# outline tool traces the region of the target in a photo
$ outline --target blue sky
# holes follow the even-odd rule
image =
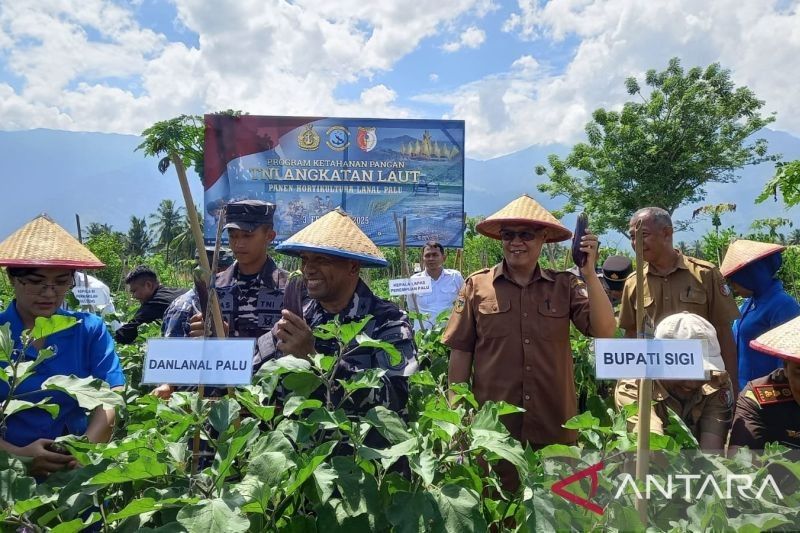
[[[641,76],[649,68],[663,69],[671,56],[679,56],[687,67],[717,61],[732,71],[734,82],[750,86],[766,102],[765,111],[777,113],[776,129],[800,135],[800,106],[794,73],[800,72],[800,0],[549,0],[442,0],[415,4],[406,0],[293,0],[0,0],[0,130],[23,130],[36,128],[127,133],[138,133],[154,122],[184,113],[200,113],[230,108],[268,115],[364,116],[463,119],[467,126],[467,156],[484,160],[535,145],[577,142],[595,107],[618,107],[627,99],[622,81],[629,76]]]

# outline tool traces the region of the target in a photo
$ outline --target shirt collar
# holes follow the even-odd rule
[[[541,278],[551,282],[555,281],[551,273],[547,269],[542,269],[538,263],[537,263],[532,277],[529,283],[536,281]],[[493,267],[493,282],[497,280],[498,277],[502,276],[511,281],[511,277],[506,274],[506,264],[504,259],[501,263],[499,263]]]
[[[673,249],[677,254],[675,266],[675,270],[671,270],[670,274],[678,269],[683,269],[688,270],[688,265],[685,256],[677,249]],[[646,276],[649,272],[649,263],[645,261],[643,268],[643,274]]]

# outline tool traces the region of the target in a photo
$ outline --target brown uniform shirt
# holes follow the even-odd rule
[[[531,280],[526,286],[519,286],[504,274],[504,262],[478,272],[468,278],[461,290],[442,340],[450,348],[473,353],[472,390],[479,403],[502,400],[525,409],[524,413],[503,416],[503,420],[512,435],[520,441],[535,444],[570,443],[576,441],[576,432],[561,427],[564,422],[578,413],[574,382],[572,353],[569,338],[571,320],[583,334],[591,335],[588,297],[585,286],[574,274],[537,267]]]
[[[780,368],[765,376],[749,382],[739,395],[730,440],[730,446],[747,446],[752,449],[763,449],[766,442],[777,442],[793,448],[800,448],[800,406],[791,393],[784,369]]]
[[[725,328],[730,328],[733,321],[740,315],[730,291],[718,269],[711,263],[678,253],[677,268],[666,276],[655,275],[649,272],[649,264],[644,265],[645,282],[644,287],[644,298],[645,314],[655,327],[663,317],[684,311],[696,314],[708,320],[718,332]],[[635,275],[631,275],[626,281],[621,299],[620,313],[618,321],[619,327],[629,332],[636,332],[636,282]]]
[[[656,403],[651,412],[651,432],[663,435],[665,426],[669,424],[667,406],[674,411],[684,422],[698,441],[702,432],[708,432],[725,438],[730,427],[732,418],[733,399],[730,379],[726,372],[713,372],[710,380],[704,384],[690,399],[682,400],[670,395],[660,380],[653,381],[653,399]],[[638,380],[627,379],[618,381],[615,391],[615,404],[619,409],[638,400]],[[638,431],[638,414],[628,418],[628,429],[632,432]]]

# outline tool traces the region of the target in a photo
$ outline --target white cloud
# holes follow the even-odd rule
[[[563,41],[571,35],[579,41],[571,60],[560,69],[527,55],[520,56],[504,73],[473,81],[445,94],[419,95],[415,100],[449,106],[446,117],[467,120],[467,150],[471,156],[490,157],[515,151],[533,144],[572,143],[583,138],[583,127],[596,107],[617,107],[630,98],[624,90],[624,79],[630,75],[641,79],[648,68],[663,70],[672,56],[680,57],[685,67],[704,66],[716,61],[732,71],[733,81],[738,85],[746,85],[767,102],[763,112],[778,111],[777,128],[800,134],[800,101],[797,97],[796,78],[785,73],[800,71],[800,1],[793,0],[790,6],[776,0],[754,3],[725,0],[715,2],[630,0],[551,0],[546,3],[533,0],[519,0],[519,10],[506,20],[503,28],[534,44]]]
[[[446,43],[442,47],[443,50],[447,52],[455,52],[462,48],[468,48],[475,49],[485,42],[486,36],[484,31],[475,26],[472,26],[461,33],[458,40]]]
[[[0,86],[3,95],[0,129],[44,127],[137,133],[155,121],[179,114],[231,108],[266,114],[407,116],[410,111],[397,105],[397,93],[381,84],[368,88],[355,100],[340,100],[333,95],[339,84],[357,82],[391,69],[396,62],[417,48],[422,40],[441,32],[453,20],[494,10],[491,0],[443,0],[417,11],[401,1],[370,3],[356,0],[322,3],[311,0],[242,0],[210,3],[204,0],[175,0],[178,26],[198,35],[198,48],[175,43],[139,24],[130,6],[109,0],[42,0],[35,2],[0,0],[0,61],[6,58],[7,70],[22,79],[22,88],[16,92],[10,85]]]
[[[434,82],[438,82],[439,78],[439,75],[435,73],[431,73],[430,75],[429,73],[429,81]]]

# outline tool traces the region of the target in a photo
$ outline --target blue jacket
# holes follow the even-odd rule
[[[56,354],[37,366],[34,373],[16,388],[14,396],[26,393],[21,399],[35,403],[49,397],[48,403],[59,405],[59,411],[55,418],[42,409],[32,408],[8,417],[1,438],[14,445],[22,447],[40,438],[52,439],[67,434],[83,435],[88,427],[88,415],[73,398],[59,391],[41,391],[41,384],[50,377],[58,375],[74,375],[82,378],[90,376],[104,380],[112,387],[124,385],[125,380],[113,340],[101,318],[93,314],[58,309],[57,314],[75,317],[80,322],[74,326],[47,337],[45,342],[46,346],[55,348]],[[20,337],[24,327],[16,308],[16,301],[12,301],[8,308],[0,314],[0,324],[9,323],[17,358],[22,347]],[[0,402],[8,397],[9,386],[0,380]],[[34,360],[38,351],[30,346],[25,355],[27,360]],[[8,363],[0,363],[0,367],[6,367]]]

